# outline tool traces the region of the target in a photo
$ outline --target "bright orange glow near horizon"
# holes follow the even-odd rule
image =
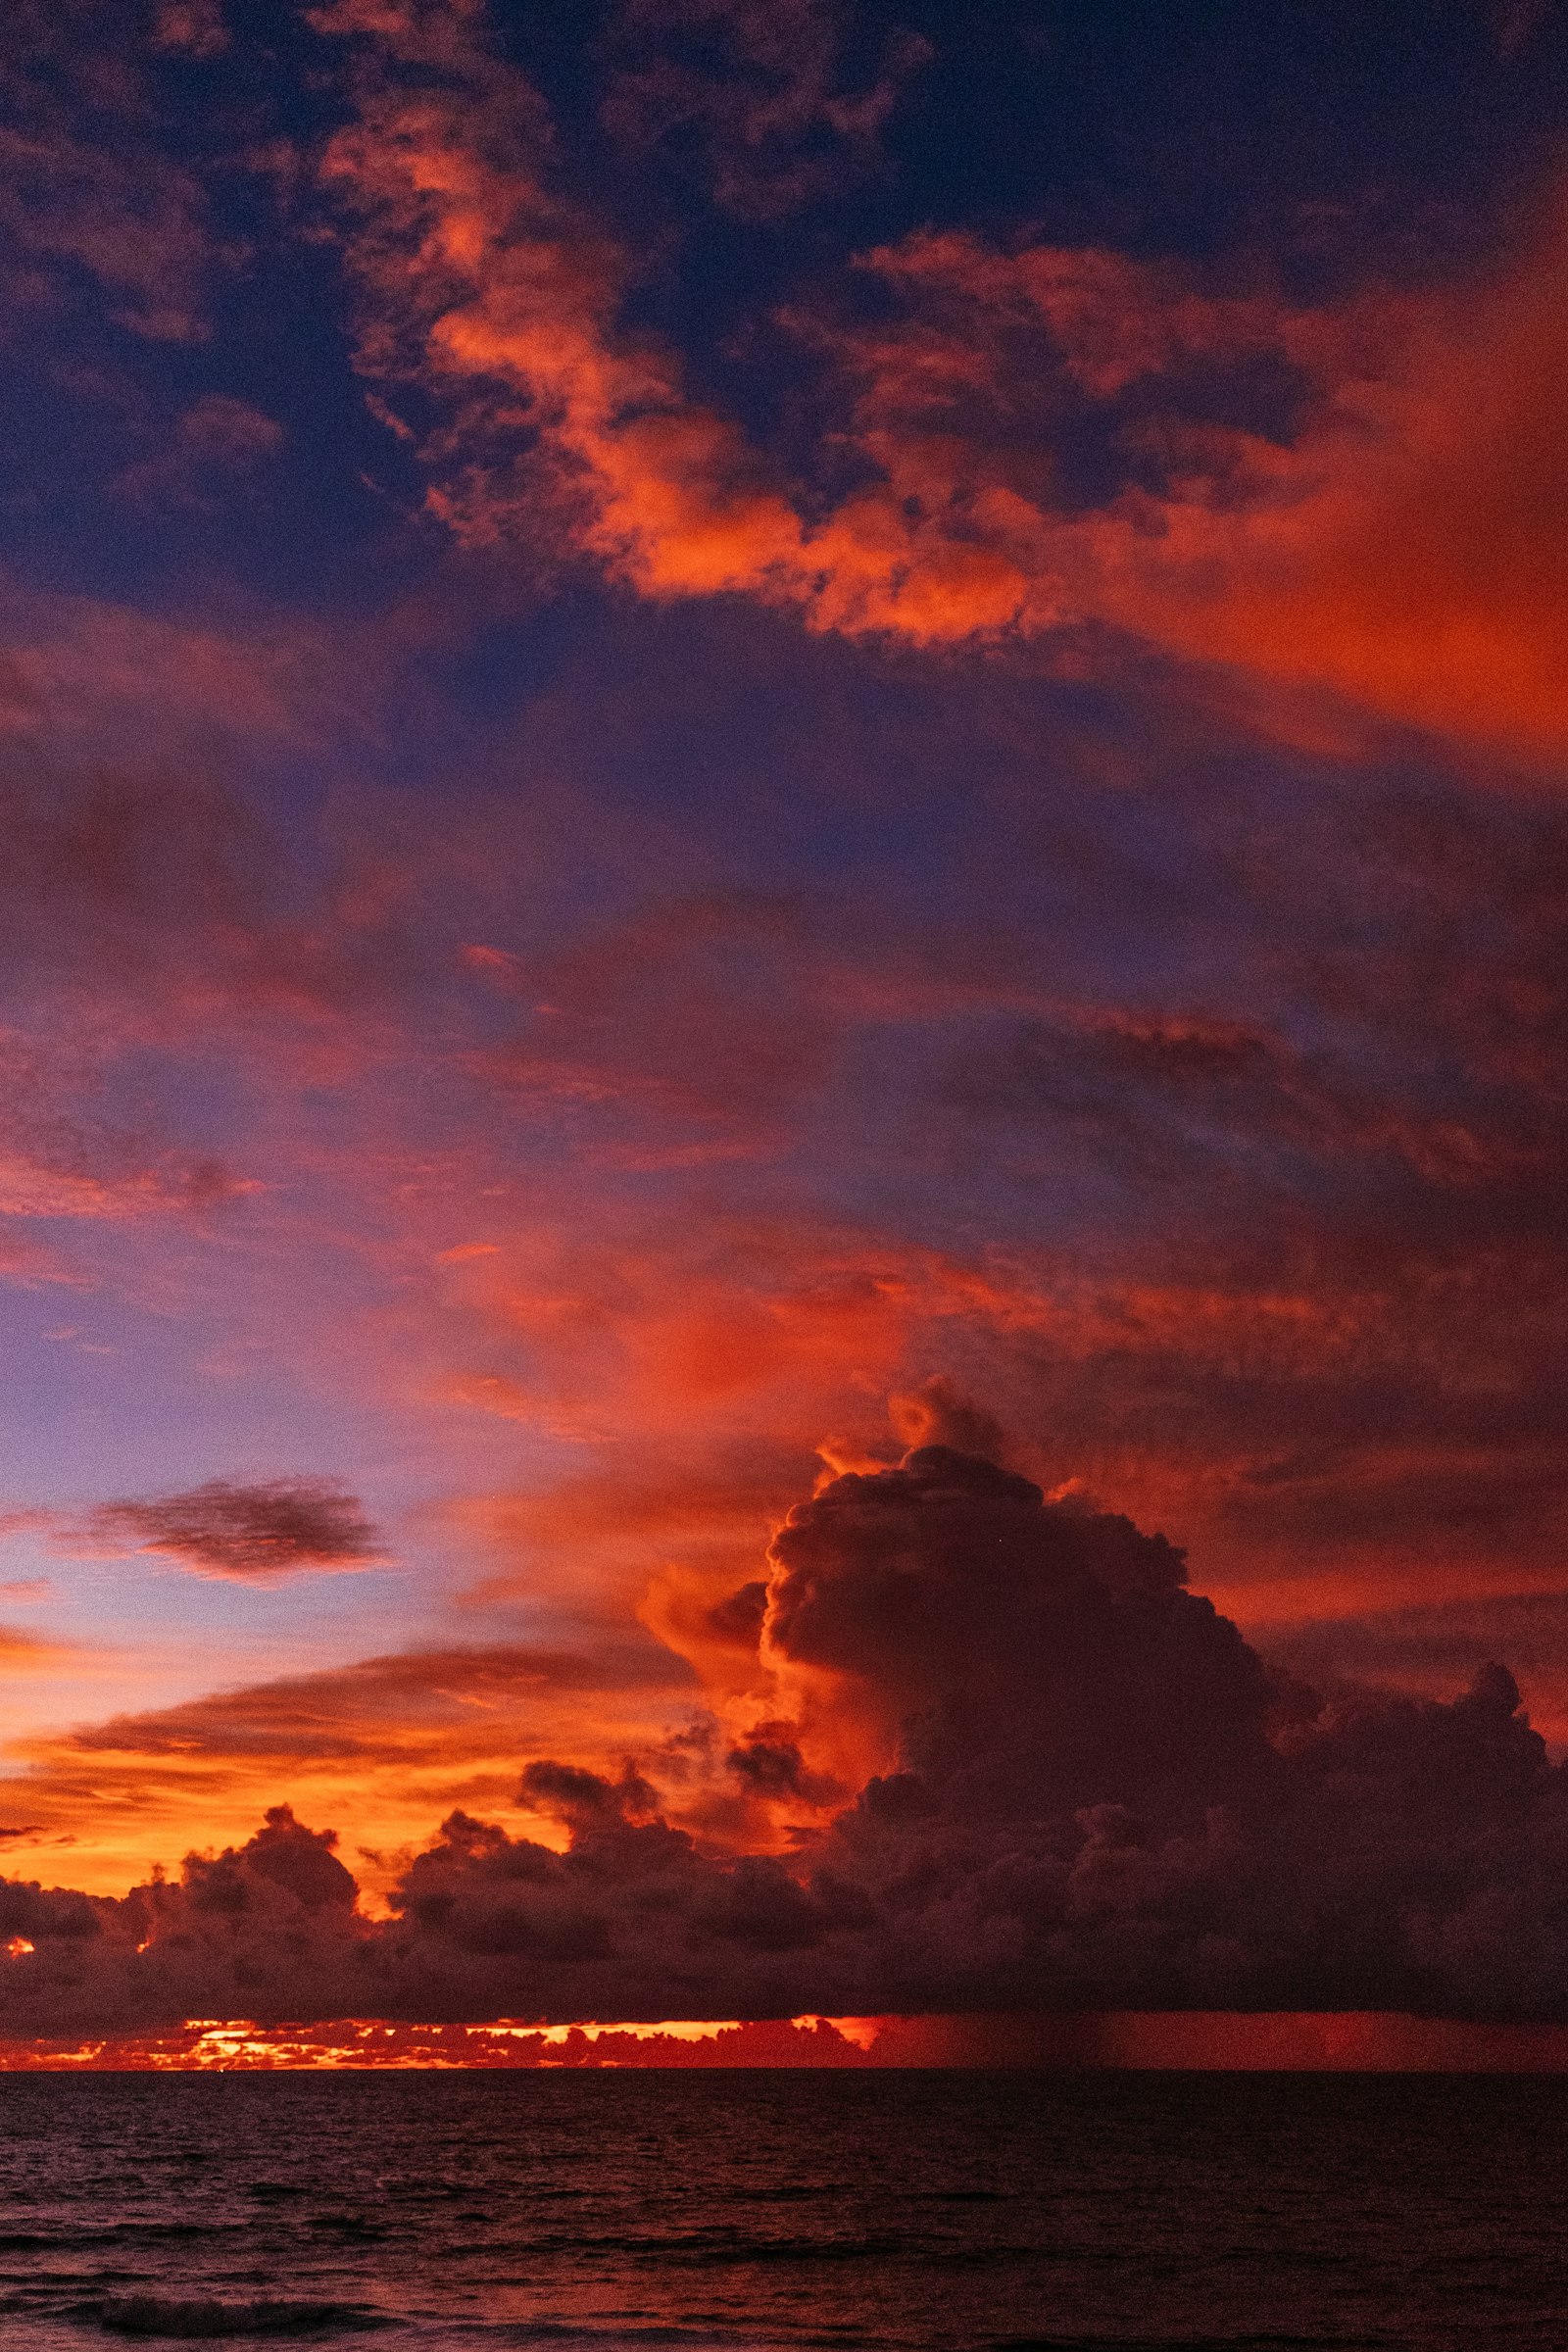
[[[506,2020],[468,2026],[421,2026],[359,2020],[329,2021],[309,2028],[262,2027],[247,2021],[188,2021],[177,2031],[154,2035],[0,2043],[0,2072],[184,2072],[615,2069],[691,2071],[740,2069],[1096,2071],[1262,2073],[1556,2074],[1568,2072],[1568,2027],[1483,2024],[1390,2013],[1223,2013],[1190,2011],[1052,2017],[803,2018],[749,2024],[693,2021],[544,2027]]]

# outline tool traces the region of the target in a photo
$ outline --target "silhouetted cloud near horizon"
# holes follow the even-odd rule
[[[1450,1704],[1361,1689],[1325,1700],[1268,1666],[1210,1603],[1186,1589],[1182,1553],[1116,1514],[1047,1501],[1036,1485],[976,1456],[927,1445],[891,1469],[839,1476],[791,1513],[772,1549],[760,1646],[803,1713],[758,1729],[783,1794],[828,1719],[891,1737],[893,1764],[787,1853],[717,1853],[669,1822],[656,1774],[627,1763],[618,1778],[544,1758],[524,1768],[518,1801],[559,1823],[564,1850],[455,1811],[395,1883],[386,1919],[366,1918],[331,1831],[313,1832],[277,1805],[254,1838],[116,1899],[0,1881],[0,1937],[20,1939],[4,1967],[12,2034],[140,2031],[191,2017],[579,2020],[1099,2009],[1392,2009],[1477,2018],[1568,2019],[1568,1770],[1550,1764],[1505,1668],[1492,1664]]]

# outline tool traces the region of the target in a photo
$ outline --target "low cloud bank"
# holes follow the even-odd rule
[[[711,1852],[664,1818],[659,1788],[629,1763],[617,1779],[543,1759],[522,1770],[520,1799],[562,1824],[563,1851],[456,1812],[397,1881],[386,1920],[367,1919],[333,1838],[275,1807],[253,1838],[116,1900],[0,1880],[0,1961],[11,2035],[146,2032],[188,2018],[572,2021],[1107,2010],[1393,2010],[1476,2019],[1568,2021],[1568,1775],[1550,1763],[1500,1665],[1447,1705],[1366,1689],[1323,1697],[1270,1669],[1209,1602],[1187,1590],[1181,1552],[1117,1515],[1046,1501],[1032,1483],[973,1454],[925,1444],[895,1469],[841,1476],[793,1513],[774,1544],[762,1608],[748,1615],[780,1687],[801,1692],[801,1722],[769,1721],[725,1762],[739,1783],[811,1797],[813,1741],[821,1724],[859,1727],[897,1758],[786,1854]]]

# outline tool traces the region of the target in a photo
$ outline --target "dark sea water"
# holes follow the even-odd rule
[[[1568,2083],[1554,2078],[518,2072],[451,2074],[0,2077],[0,2345],[8,2352],[74,2352],[130,2341],[317,2342],[425,2352],[438,2348],[822,2348],[1115,2347],[1419,2347],[1421,2352],[1568,2346]]]

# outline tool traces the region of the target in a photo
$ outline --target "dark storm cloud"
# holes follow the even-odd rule
[[[1514,1669],[1554,1695],[1568,1674],[1568,1596],[1556,1590],[1479,1595],[1280,1626],[1256,1625],[1252,1636],[1269,1658],[1315,1684],[1330,1686],[1348,1677],[1394,1682],[1404,1688],[1451,1684],[1471,1676],[1500,1648]]]
[[[906,1760],[958,1805],[1029,1809],[1045,1794],[1057,1807],[1155,1797],[1166,1788],[1218,1800],[1262,1767],[1267,1688],[1255,1657],[1210,1603],[1184,1591],[1181,1552],[1116,1515],[1043,1508],[1038,1486],[944,1446],[925,1446],[895,1470],[843,1476],[794,1514],[776,1539],[764,1642],[788,1661],[849,1679],[851,1713],[881,1713],[897,1727]]]
[[[845,1793],[836,1782],[808,1769],[793,1723],[781,1720],[766,1720],[754,1727],[745,1740],[730,1748],[725,1760],[729,1770],[749,1791],[765,1798],[798,1798],[808,1805],[819,1805]]]
[[[218,1479],[188,1492],[146,1500],[129,1499],[107,1503],[93,1514],[90,1531],[100,1540],[167,1557],[203,1576],[265,1584],[309,1570],[337,1571],[367,1567],[385,1557],[358,1499],[335,1483],[318,1479],[286,1479],[244,1486]]]
[[[1008,1436],[997,1418],[963,1396],[951,1379],[935,1374],[910,1391],[891,1399],[891,1419],[902,1441],[911,1450],[934,1446],[1001,1464],[1008,1460]]]
[[[34,1946],[7,1961],[7,2018],[14,2034],[142,2028],[185,2017],[606,2018],[1092,2008],[1396,2008],[1483,2017],[1568,2018],[1568,1780],[1522,1715],[1511,1675],[1493,1663],[1451,1703],[1348,1688],[1327,1702],[1264,1662],[1183,1580],[1180,1554],[1115,1515],[1046,1503],[1030,1483],[975,1457],[926,1446],[893,1470],[840,1477],[792,1514],[774,1548],[764,1644],[779,1665],[833,1682],[843,1718],[894,1724],[894,1762],[791,1855],[719,1854],[666,1821],[653,1777],[628,1763],[616,1779],[561,1761],[527,1767],[519,1801],[561,1823],[564,1851],[457,1812],[393,1886],[387,1919],[365,1919],[332,1843],[276,1807],[255,1838],[114,1901],[13,1882],[0,1891],[0,1930]],[[729,1764],[787,1790],[809,1729],[769,1721]]]

